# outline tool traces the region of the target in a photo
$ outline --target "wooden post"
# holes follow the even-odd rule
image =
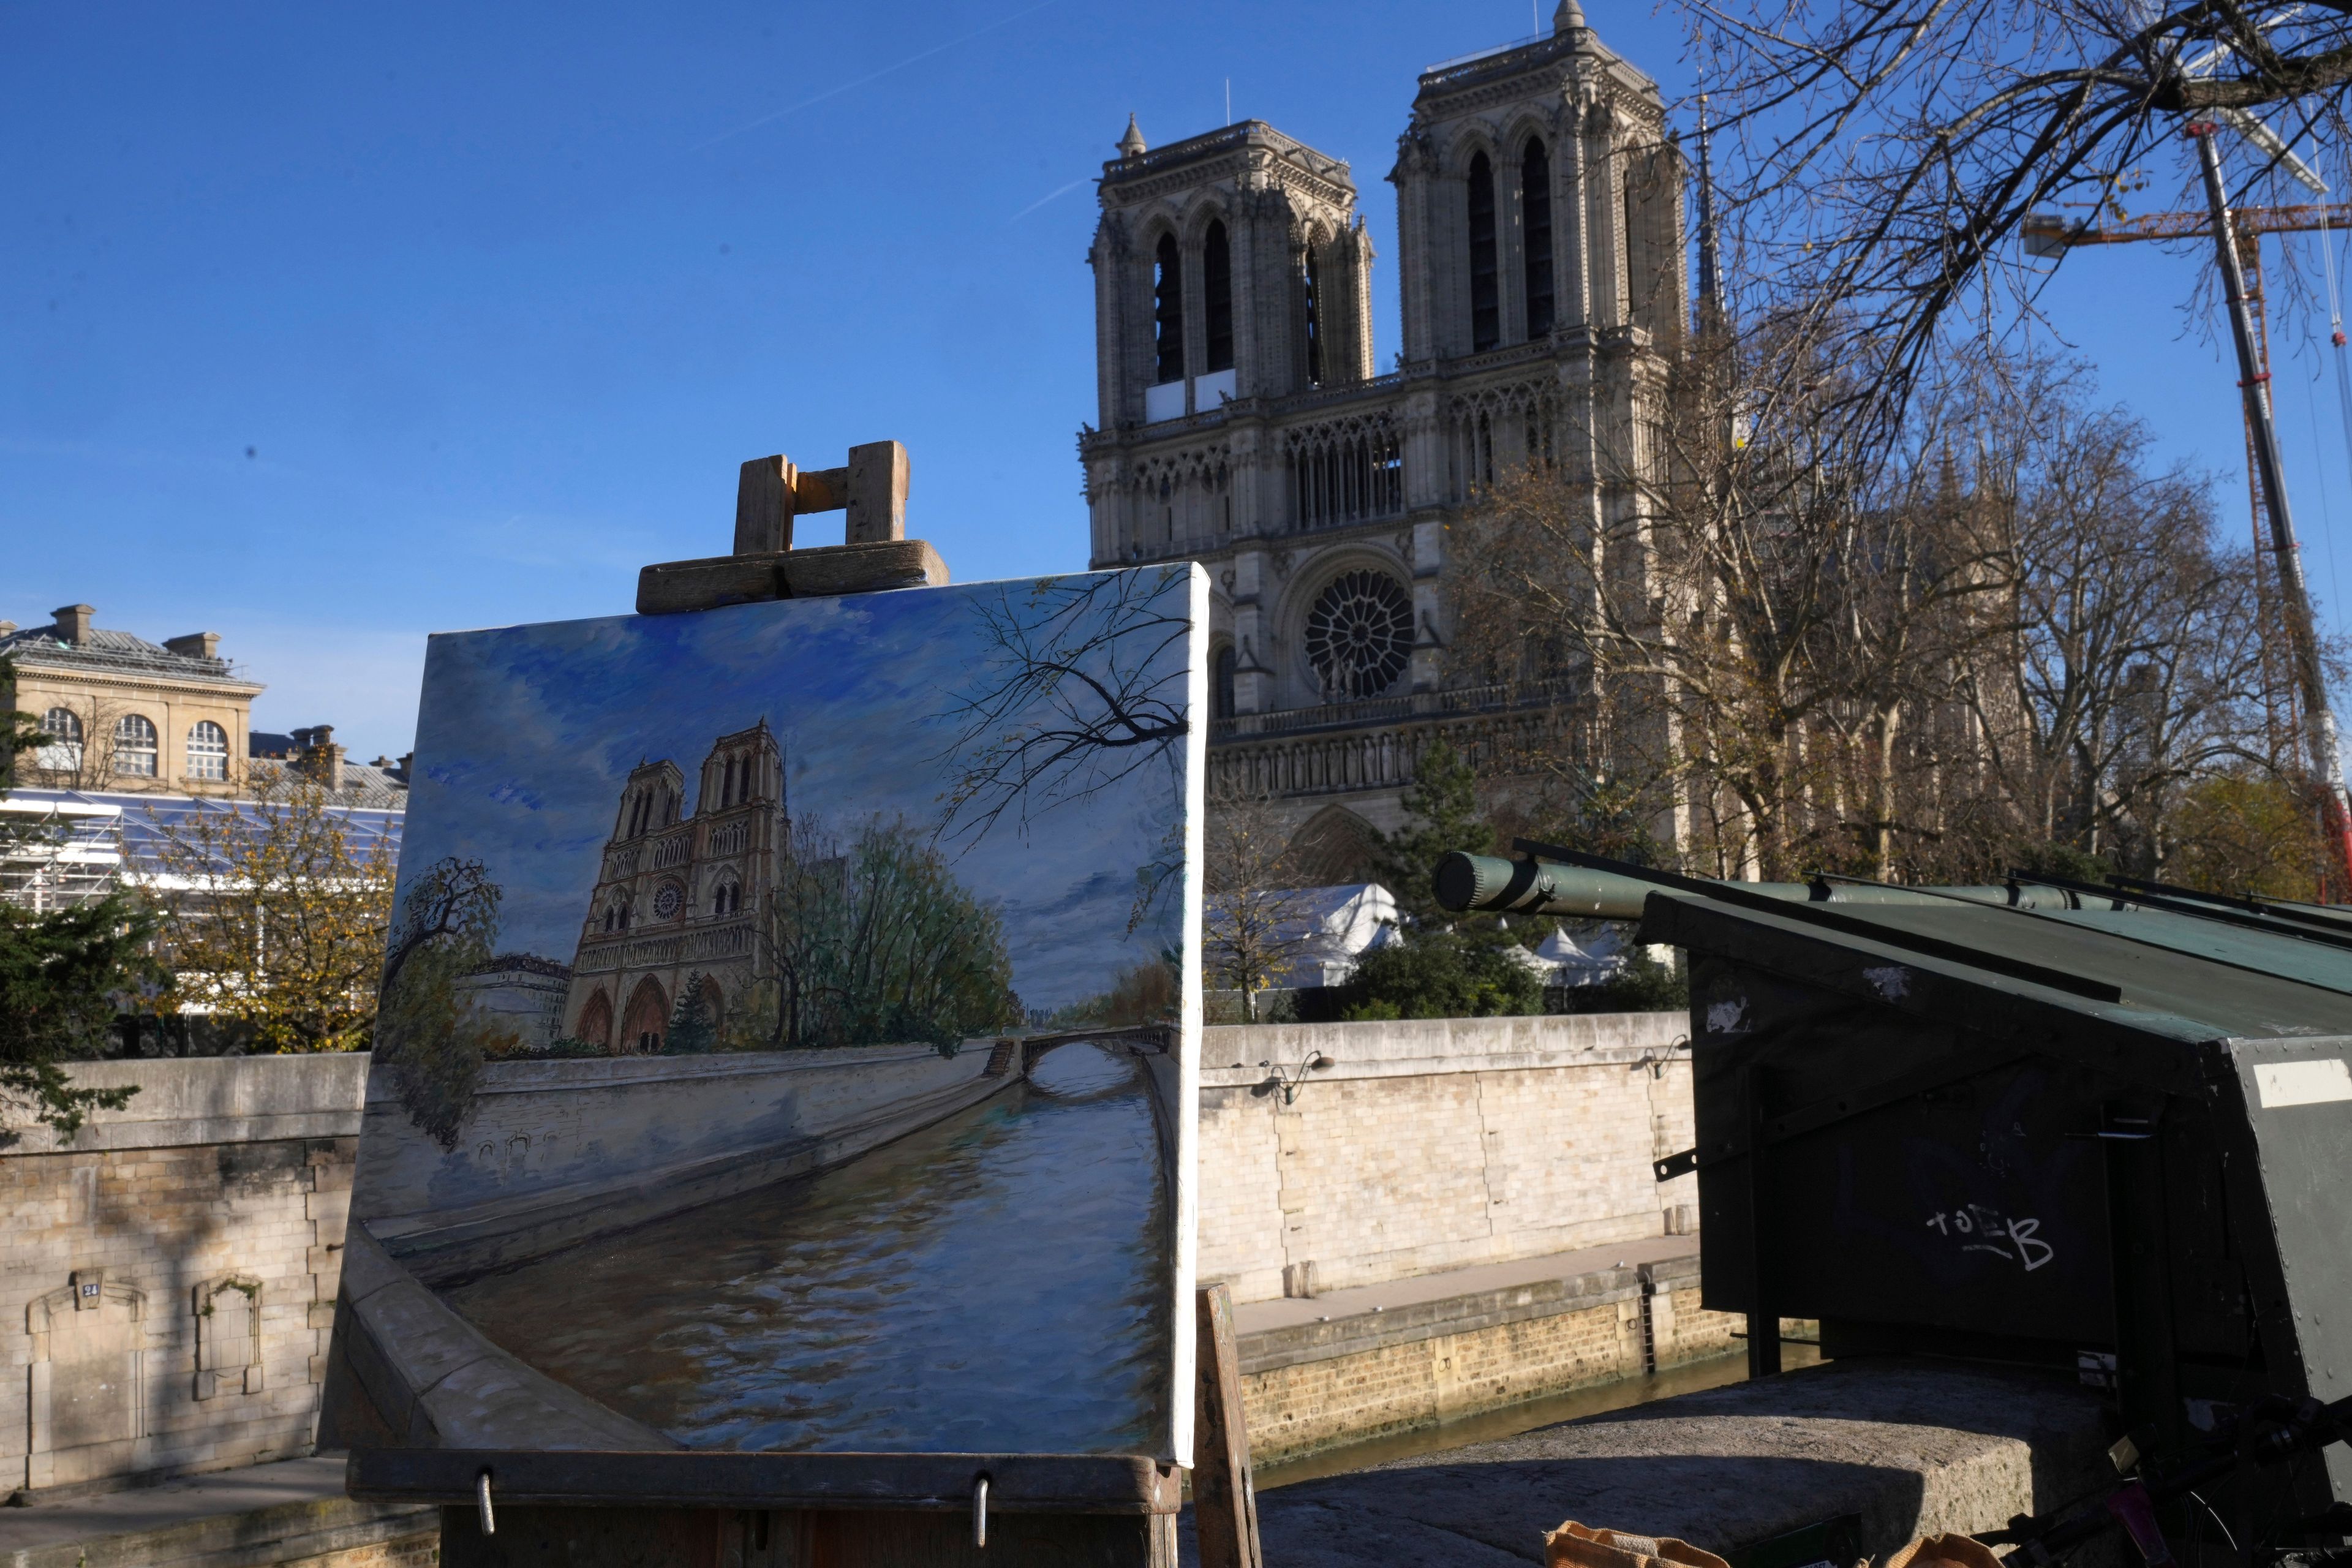
[[[740,556],[772,553],[792,550],[795,505],[795,467],[785,456],[776,455],[743,462],[740,471],[733,555]]]
[[[903,446],[894,440],[855,446],[849,452],[845,501],[847,512],[845,543],[855,544],[902,540],[905,532],[905,513],[910,478],[908,455]]]
[[[1200,1568],[1263,1568],[1248,1439],[1229,1288],[1221,1281],[1201,1289],[1197,1300],[1197,1388],[1193,1492]]]

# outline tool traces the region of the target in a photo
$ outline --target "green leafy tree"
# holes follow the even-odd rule
[[[161,944],[172,984],[162,1005],[173,1012],[193,1002],[215,1022],[236,1026],[258,1049],[281,1053],[360,1049],[372,1033],[395,876],[395,851],[389,836],[362,832],[318,784],[298,774],[266,786],[254,800],[163,816],[150,810],[150,826],[160,867],[185,889],[159,908]]]
[[[1624,970],[1610,981],[1568,989],[1562,1011],[1570,1014],[1592,1014],[1676,1011],[1687,1007],[1689,1001],[1687,974],[1652,957],[1644,945],[1630,947]]]
[[[496,949],[502,889],[488,879],[481,861],[450,858],[425,869],[405,893],[388,946],[376,1023],[375,1049],[388,1064],[414,1123],[452,1149],[471,1110],[474,1089],[485,1058],[511,1054],[520,1044],[514,1034],[487,1020],[468,1003],[458,982],[488,963]]]
[[[1349,1021],[1531,1015],[1542,1011],[1543,989],[1540,975],[1504,940],[1456,931],[1431,931],[1365,953],[1349,984],[1342,1016]]]
[[[100,1090],[75,1087],[62,1064],[106,1055],[120,999],[152,984],[154,973],[146,954],[153,921],[133,900],[119,892],[74,908],[38,913],[0,902],[0,1100],[32,1109],[37,1121],[71,1136],[92,1110],[121,1109],[137,1090],[132,1087]],[[0,701],[0,797],[16,780],[19,755],[43,742],[37,721]],[[0,826],[0,858],[40,849],[47,829]],[[0,698],[14,699],[15,675],[9,662],[0,659]]]
[[[1439,858],[1452,851],[1483,855],[1494,852],[1496,835],[1477,798],[1475,770],[1441,736],[1423,751],[1415,768],[1415,781],[1400,800],[1407,821],[1396,833],[1383,837],[1375,852],[1381,879],[1396,898],[1401,912],[1412,920],[1427,922],[1455,919],[1436,903],[1430,872]]]

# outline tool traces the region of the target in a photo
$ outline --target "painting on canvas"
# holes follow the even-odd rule
[[[331,1437],[363,1447],[1182,1456],[1188,1350],[1198,820],[1206,587],[1198,567],[1180,566],[448,634],[431,641],[328,1390]]]

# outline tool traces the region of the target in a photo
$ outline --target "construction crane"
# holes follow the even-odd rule
[[[2312,609],[2284,481],[2273,416],[2260,247],[2263,234],[2352,228],[2352,204],[2330,204],[2231,208],[2227,205],[2211,125],[2191,125],[2209,198],[2208,212],[2143,215],[2100,223],[2045,214],[2030,215],[2022,228],[2027,254],[2053,258],[2076,247],[2155,240],[2214,239],[2240,365],[2258,593],[2277,613],[2263,616],[2262,650],[2266,715],[2273,760],[2295,749],[2322,798],[2326,826],[2343,888],[2352,896],[2352,817]],[[2286,647],[2277,647],[2270,629],[2284,626]],[[2340,356],[2347,343],[2339,321],[2334,337]]]

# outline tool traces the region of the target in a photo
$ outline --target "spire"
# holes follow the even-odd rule
[[[1579,0],[1561,0],[1555,13],[1554,28],[1556,35],[1574,30],[1587,29],[1587,23]]]
[[[1148,151],[1148,145],[1138,125],[1135,116],[1131,111],[1129,127],[1117,144],[1124,159],[1132,159],[1139,157]],[[1573,4],[1573,0],[1566,0],[1570,4]]]
[[[1714,324],[1714,317],[1721,310],[1718,241],[1717,233],[1711,162],[1711,129],[1707,116],[1707,96],[1699,94],[1699,156],[1698,195],[1699,216],[1697,291],[1702,330]]]

